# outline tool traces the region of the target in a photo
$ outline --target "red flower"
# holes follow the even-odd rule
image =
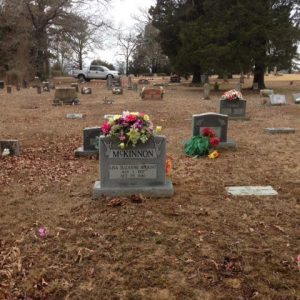
[[[215,133],[213,129],[209,128],[204,128],[202,132],[203,137],[204,136],[213,137],[215,136]]]
[[[104,123],[101,127],[101,129],[104,134],[105,135],[109,134],[111,128],[111,124],[110,126],[109,122]]]
[[[212,147],[217,147],[218,146],[220,141],[218,137],[214,137],[210,138],[210,143]]]
[[[127,116],[126,119],[127,122],[135,122],[137,118],[135,115],[131,115],[131,114]]]

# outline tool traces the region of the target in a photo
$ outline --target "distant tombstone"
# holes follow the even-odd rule
[[[49,82],[42,82],[42,88],[44,92],[50,92],[50,89]]]
[[[148,85],[149,83],[150,82],[146,79],[139,79],[138,82],[139,85]]]
[[[42,93],[42,87],[41,86],[37,86],[37,93],[40,94]]]
[[[242,85],[239,81],[236,85],[235,89],[240,92],[241,92],[242,88]]]
[[[6,149],[9,151],[9,155],[16,155],[16,156],[20,155],[20,144],[18,140],[0,140],[0,157],[5,149]]]
[[[7,93],[10,94],[12,93],[12,87],[11,86],[7,86]]]
[[[201,76],[201,83],[204,84],[205,82],[206,76],[207,75],[203,74]]]
[[[132,85],[132,79],[130,75],[128,78],[128,90],[132,90],[133,86]]]
[[[254,83],[253,84],[253,90],[258,90],[259,88],[258,83],[256,82]]]
[[[112,90],[112,94],[117,95],[122,95],[123,93],[123,88],[121,87],[113,87]]]
[[[154,88],[143,88],[142,92],[141,93],[141,99],[144,100],[163,100],[164,91],[163,88],[158,88],[160,89]]]
[[[26,89],[29,87],[29,82],[28,81],[24,79],[22,82],[22,86],[25,90]]]
[[[52,82],[49,83],[49,88],[54,90],[55,88],[55,84]]]
[[[16,85],[16,90],[19,91],[21,90],[21,88],[19,84]]]
[[[287,101],[285,95],[275,94],[273,94],[269,96],[270,100],[270,104],[273,105],[283,105],[287,104]]]
[[[210,84],[206,83],[205,83],[203,87],[204,97],[205,100],[209,100],[210,98]]]
[[[98,138],[99,140],[100,135],[102,135],[102,132],[100,127],[92,127],[90,128],[85,128],[83,131],[83,147],[79,147],[74,153],[76,157],[94,155],[99,153],[98,147],[99,143]]]
[[[213,130],[218,138],[220,139],[220,142],[219,147],[222,148],[236,148],[236,144],[232,141],[227,138],[228,122],[228,117],[229,116],[220,114],[214,113],[205,113],[203,114],[193,115],[192,120],[192,124],[193,130],[192,132],[193,136],[201,135],[203,131],[204,128],[209,128]]]
[[[240,84],[244,84],[245,80],[244,81],[245,77],[244,74],[241,74],[239,81]]]
[[[109,76],[107,78],[106,84],[107,82],[107,89],[110,90],[112,89],[112,78],[113,77]]]
[[[245,119],[246,117],[246,105],[247,101],[245,100],[235,100],[231,101],[225,100],[220,100],[220,114],[226,115],[230,118],[228,119]]]
[[[77,105],[81,103],[77,97],[77,94],[75,88],[73,87],[59,87],[55,89],[55,93],[53,103],[53,105],[61,105],[65,104],[70,105]]]
[[[81,90],[81,94],[92,94],[92,89],[89,87],[82,87]]]
[[[39,77],[35,77],[32,83],[32,87],[35,88],[36,88],[41,85],[41,83]]]
[[[71,87],[74,87],[77,93],[78,91],[79,93],[79,84],[77,83],[71,83]]]
[[[275,76],[277,76],[277,66],[276,67],[275,65],[274,70],[273,72]]]
[[[4,89],[5,84],[4,81],[0,81],[0,89]]]
[[[122,82],[121,78],[112,78],[112,83],[111,81],[112,87],[112,88],[115,87],[122,87]]]
[[[84,114],[76,113],[70,113],[66,115],[66,118],[69,119],[82,119],[84,118]]]
[[[138,90],[138,84],[137,83],[133,83],[132,88],[133,91],[137,92]]]
[[[181,79],[179,75],[175,74],[173,75],[171,75],[170,78],[170,83],[180,83]]]
[[[300,104],[300,93],[295,93],[297,94],[293,94],[293,97],[295,104]]]
[[[99,151],[100,163],[100,173],[101,181],[96,181],[93,190],[93,198],[97,199],[103,196],[121,196],[140,195],[154,197],[172,197],[174,191],[172,183],[166,176],[166,138],[163,136],[155,136],[150,139],[145,144],[139,143],[135,147],[129,146],[124,149],[120,149],[118,140],[110,137],[100,136],[100,147]]]
[[[263,97],[269,97],[269,96],[274,94],[274,90],[270,89],[263,89],[261,90],[260,91],[260,95]]]

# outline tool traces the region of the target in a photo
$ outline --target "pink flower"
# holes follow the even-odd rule
[[[47,238],[48,234],[48,231],[46,227],[40,227],[38,230],[38,235],[42,238]]]
[[[102,132],[106,135],[109,134],[111,128],[111,124],[110,126],[109,122],[105,122],[107,123],[104,123],[101,127]]]
[[[125,120],[128,122],[135,122],[137,119],[138,118],[134,115],[131,114],[125,117],[127,118]]]

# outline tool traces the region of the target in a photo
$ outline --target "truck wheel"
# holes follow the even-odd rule
[[[114,76],[110,74],[108,75],[107,75],[106,79],[110,78],[109,77],[113,79],[114,77]]]
[[[82,82],[86,81],[86,79],[84,75],[82,74],[81,73],[78,77],[79,81]]]

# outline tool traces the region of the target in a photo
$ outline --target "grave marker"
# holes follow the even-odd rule
[[[4,89],[5,84],[4,81],[0,81],[0,89]]]
[[[10,94],[12,93],[12,87],[11,86],[7,86],[7,93]]]
[[[77,105],[81,103],[77,97],[77,94],[75,88],[73,87],[59,87],[55,89],[55,93],[53,103],[53,105],[61,105],[65,104],[72,105]]]
[[[269,96],[271,105],[283,105],[287,104],[286,98],[285,95],[275,94],[273,94]]]
[[[296,104],[300,104],[300,93],[295,93],[297,94],[293,94],[293,97],[294,101]]]
[[[84,118],[84,114],[72,113],[68,114],[66,116],[67,119],[82,119]]]
[[[267,133],[272,134],[284,134],[295,133],[295,129],[293,128],[281,127],[283,128],[266,128],[263,130]]]
[[[193,115],[192,118],[192,129],[193,127],[192,134],[194,136],[203,134],[202,133],[204,128],[209,128],[213,129],[216,135],[220,140],[219,148],[230,148],[235,149],[236,145],[234,141],[230,140],[227,137],[228,123],[228,116],[226,115],[214,113],[205,113],[203,114]]]
[[[203,87],[204,94],[204,98],[205,100],[209,100],[210,98],[210,84],[206,83],[205,83]]]
[[[235,119],[246,120],[246,105],[247,101],[238,99],[238,100],[229,101],[227,100],[220,100],[220,114],[227,115],[228,115],[229,119]]]
[[[101,181],[96,182],[93,189],[93,198],[96,199],[102,196],[127,196],[141,194],[145,196],[156,197],[172,197],[174,192],[172,182],[166,178],[166,138],[163,136],[155,136],[148,140],[147,144],[138,144],[134,147],[129,147],[124,149],[120,149],[118,140],[108,137],[100,136],[100,169]]]
[[[42,88],[44,92],[50,92],[50,87],[49,82],[42,82]]]
[[[79,147],[74,153],[76,157],[85,156],[89,156],[94,155],[99,153],[97,146],[100,143],[97,141],[102,133],[101,128],[99,127],[92,127],[90,128],[85,128],[83,131],[83,147]]]
[[[235,196],[271,196],[278,195],[277,191],[274,190],[273,187],[269,186],[237,186],[235,187],[230,187],[226,188],[228,194]]]
[[[128,78],[128,90],[132,90],[133,86],[132,85],[132,79],[130,75]]]
[[[75,89],[78,94],[79,90],[79,84],[77,83],[71,83],[71,87],[75,88]]]
[[[123,88],[121,87],[112,87],[112,94],[117,95],[122,95],[123,93]]]
[[[274,94],[274,90],[270,89],[263,89],[261,90],[260,91],[260,95],[263,97],[269,97],[269,96]]]
[[[141,92],[141,99],[144,100],[163,100],[164,90],[161,86],[159,89],[155,88],[143,88]]]
[[[5,149],[8,149],[9,151],[9,155],[16,155],[16,156],[20,155],[21,151],[20,148],[20,144],[18,140],[0,140],[0,157],[1,155]]]
[[[81,94],[92,94],[92,89],[89,87],[82,87],[81,90]]]

